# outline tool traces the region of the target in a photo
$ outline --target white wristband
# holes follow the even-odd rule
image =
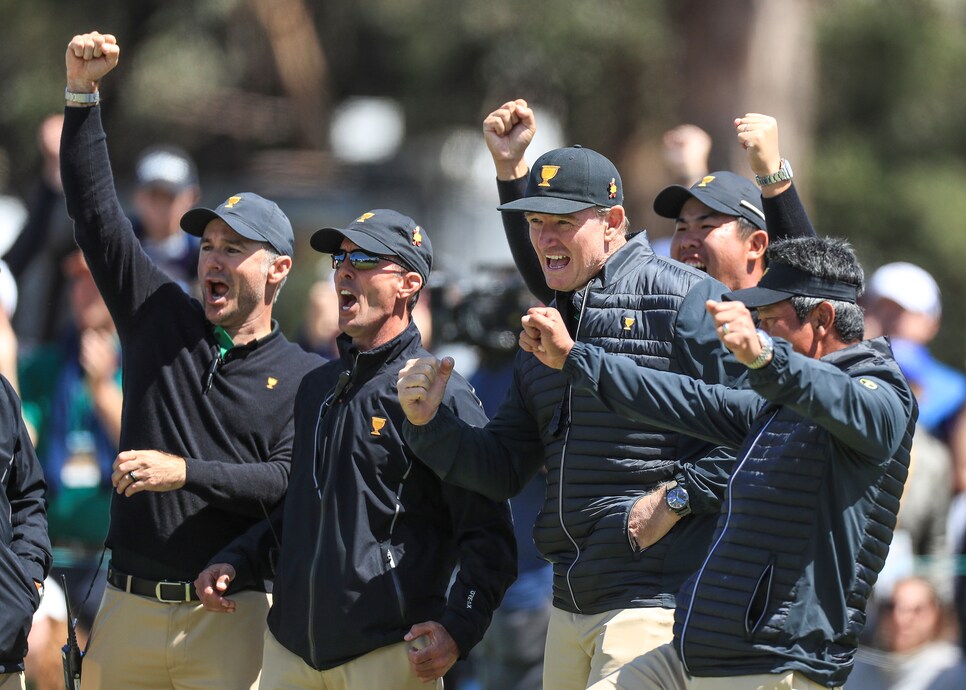
[[[99,90],[91,93],[78,93],[72,92],[68,89],[65,89],[65,99],[66,103],[75,105],[90,106],[97,105],[100,101],[100,97]]]

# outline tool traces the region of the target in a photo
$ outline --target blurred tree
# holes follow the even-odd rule
[[[934,275],[943,292],[943,326],[934,349],[945,360],[962,368],[966,354],[966,316],[955,306],[966,302],[966,276],[961,265],[966,252],[966,235],[960,226],[966,216],[966,115],[966,99],[962,94],[962,75],[966,69],[966,4],[949,0],[856,0],[827,6],[821,13],[818,26],[821,88],[815,144],[814,204],[816,225],[820,232],[845,236],[854,243],[869,273],[883,263],[904,259],[918,264]]]

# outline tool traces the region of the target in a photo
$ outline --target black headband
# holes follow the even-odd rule
[[[775,263],[767,268],[758,284],[759,287],[768,288],[790,293],[796,295],[836,300],[855,303],[858,297],[859,286],[848,282],[823,278],[783,263]]]
[[[776,262],[769,266],[756,287],[735,291],[726,296],[726,299],[740,301],[750,308],[754,308],[774,304],[794,296],[802,296],[855,303],[859,294],[859,286],[848,282],[820,277],[787,264]]]

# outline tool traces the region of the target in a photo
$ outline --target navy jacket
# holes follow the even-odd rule
[[[710,550],[697,573],[682,587],[675,616],[675,646],[690,675],[714,677],[797,671],[828,687],[842,686],[851,669],[859,634],[865,624],[867,598],[884,563],[895,526],[917,414],[916,400],[893,358],[885,338],[855,344],[816,360],[793,352],[789,343],[776,338],[772,363],[748,374],[752,390],[734,390],[662,372],[644,371],[599,349],[577,342],[563,368],[573,385],[592,392],[617,412],[738,448],[737,459]]]
[[[495,418],[483,430],[460,423],[443,408],[430,423],[420,427],[405,424],[406,437],[419,457],[445,480],[500,500],[517,494],[545,463],[547,470],[547,495],[534,529],[534,540],[542,555],[554,565],[554,606],[570,612],[592,614],[618,609],[653,606],[674,607],[674,595],[687,576],[697,569],[708,547],[725,481],[734,461],[731,452],[715,452],[712,444],[611,413],[587,391],[572,390],[563,374],[541,364],[533,355],[521,351],[516,357],[513,383]],[[704,305],[706,299],[719,299],[725,287],[695,269],[653,253],[643,233],[633,237],[607,260],[599,274],[580,292],[559,294],[556,303],[575,338],[621,354],[633,365],[701,377],[713,382],[731,384],[743,368],[720,347]],[[627,533],[628,512],[638,498],[673,479],[683,482],[690,494],[693,512],[655,545],[639,554]]]
[[[0,496],[0,674],[22,671],[32,617],[41,599],[34,582],[43,582],[51,567],[51,548],[47,531],[44,477],[22,419],[20,401],[8,381],[0,375]]]
[[[482,637],[504,593],[515,578],[515,544],[508,506],[444,484],[416,460],[400,434],[403,415],[396,392],[397,375],[408,359],[428,356],[412,323],[399,337],[370,351],[358,352],[344,335],[340,337],[341,359],[326,364],[305,376],[296,400],[292,476],[281,510],[212,559],[235,565],[237,582],[271,576],[270,553],[277,537],[282,545],[275,572],[274,602],[268,618],[269,628],[280,643],[316,669],[332,668],[388,644],[398,643],[413,624],[429,620],[440,622],[455,640],[463,657]],[[443,404],[466,422],[482,426],[487,419],[466,381],[454,373]],[[460,567],[447,593],[455,565]]]

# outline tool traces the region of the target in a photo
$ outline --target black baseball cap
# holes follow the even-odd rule
[[[739,301],[749,308],[754,308],[771,305],[788,299],[795,296],[803,296],[855,303],[860,293],[860,285],[821,277],[787,264],[775,262],[771,263],[756,286],[735,291],[724,296],[725,300]]]
[[[251,240],[268,242],[280,255],[294,256],[294,233],[289,219],[275,203],[251,192],[242,192],[230,197],[215,209],[199,208],[192,209],[183,215],[180,221],[181,228],[190,234],[201,237],[207,224],[218,217],[241,236]]]
[[[661,191],[654,200],[653,209],[662,217],[677,219],[680,215],[682,207],[688,199],[695,198],[713,210],[723,214],[744,218],[760,229],[766,230],[765,217],[760,199],[760,191],[750,180],[729,171],[716,171],[704,177],[689,188],[679,185],[672,185]]]
[[[169,190],[174,193],[178,193],[186,189],[198,186],[198,176],[196,167],[194,162],[185,150],[174,146],[158,146],[147,149],[141,153],[136,164],[135,175],[138,187],[158,186]]]
[[[540,156],[531,168],[525,197],[497,207],[501,211],[524,211],[562,215],[574,213],[592,207],[611,207],[623,204],[623,187],[619,173],[611,161],[595,151],[578,145],[552,150]]]
[[[374,209],[359,216],[344,229],[331,227],[319,229],[311,237],[310,244],[318,252],[330,254],[339,252],[343,239],[349,240],[365,251],[378,255],[395,257],[405,267],[420,274],[423,279],[423,285],[427,285],[433,262],[432,245],[426,232],[410,217],[391,209]]]

